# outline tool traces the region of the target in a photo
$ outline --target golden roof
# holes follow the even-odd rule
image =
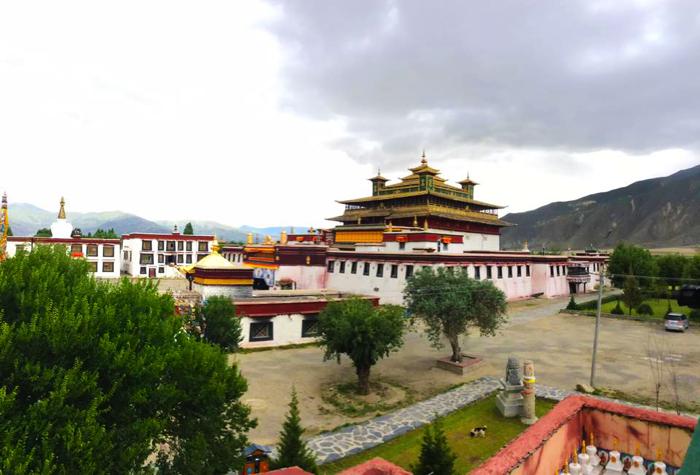
[[[415,191],[400,193],[378,195],[349,200],[337,201],[338,203],[345,204],[356,204],[368,202],[372,202],[390,200],[400,198],[412,197],[430,195],[444,198],[465,203],[466,204],[472,204],[492,209],[501,209],[505,207],[496,205],[446,193],[442,193],[436,190],[424,190],[422,191]]]
[[[65,201],[63,197],[61,197],[60,205],[60,209],[58,215],[58,219],[66,219],[66,215],[64,207],[65,205]]]

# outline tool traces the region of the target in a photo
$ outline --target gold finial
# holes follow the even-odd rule
[[[246,241],[248,245],[252,245],[253,243],[253,233],[251,232],[250,231],[247,235],[247,241]]]
[[[567,463],[565,462],[563,465],[563,473],[568,474],[569,474]]]
[[[585,440],[582,440],[581,445],[581,454],[586,453],[586,451]]]
[[[388,224],[388,228],[389,232],[393,232],[393,224],[391,220],[390,220]]]
[[[422,155],[421,164],[426,165],[427,163],[426,155],[425,153],[425,149],[423,149]]]
[[[413,227],[418,227],[418,225],[417,216],[414,216],[413,221]]]
[[[212,244],[211,251],[212,254],[218,254],[221,247],[217,238],[215,234]]]
[[[424,230],[428,230],[428,222],[427,218],[424,218],[424,222],[423,226]]]
[[[593,432],[591,432],[590,435],[590,444],[591,446],[595,446],[595,440]]]
[[[58,215],[58,219],[66,219],[65,208],[65,202],[64,197],[61,197],[60,204],[60,209]]]
[[[286,231],[282,230],[280,234],[280,244],[284,244],[283,245],[287,244],[288,240],[287,233]]]

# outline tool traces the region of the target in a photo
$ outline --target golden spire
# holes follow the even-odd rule
[[[424,148],[422,154],[421,159],[421,164],[426,165],[427,165],[427,161],[425,151],[425,149]]]
[[[424,218],[424,224],[423,226],[424,230],[428,230],[428,222],[427,218]]]
[[[64,210],[65,202],[64,197],[61,197],[60,205],[60,209],[58,215],[58,219],[66,219],[65,208]]]
[[[254,244],[253,243],[253,233],[251,232],[250,231],[247,235],[246,241],[248,245]]]
[[[211,253],[214,254],[218,254],[221,247],[217,238],[215,234],[212,244]]]
[[[418,227],[418,225],[417,216],[414,216],[413,223],[413,227]]]

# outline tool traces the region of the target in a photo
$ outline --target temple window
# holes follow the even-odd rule
[[[162,273],[160,274],[164,273],[164,267],[160,266],[162,267],[158,267],[158,273]]]
[[[187,264],[191,264],[192,262],[192,256],[191,254],[187,254],[185,257],[186,261]]]
[[[184,261],[184,256],[181,254],[177,256],[177,262],[178,264],[182,264]]]
[[[140,267],[140,274],[142,275],[146,275],[147,272],[147,268],[145,267]]]
[[[498,266],[497,269],[497,277],[498,279],[502,279],[503,277],[503,268],[502,266]]]
[[[168,241],[167,244],[167,251],[175,251],[175,241]]]
[[[390,277],[393,278],[397,278],[398,276],[398,265],[394,264],[392,264],[391,267]]]
[[[310,316],[302,321],[301,336],[304,337],[317,337],[319,334],[319,329],[318,320],[317,316]]]
[[[198,251],[204,251],[204,252],[208,251],[208,243],[206,242],[198,242]]]
[[[158,250],[161,251],[165,250],[165,242],[161,240],[159,240],[158,243]]]
[[[526,270],[526,276],[529,277],[530,277],[530,266],[528,265],[525,266]]]
[[[357,267],[358,263],[356,261],[352,261],[354,262],[351,262],[351,274],[356,274],[357,272]]]
[[[405,271],[406,279],[408,279],[412,277],[413,276],[414,266],[412,265],[406,265],[405,267]]]
[[[115,253],[114,250],[114,246],[110,245],[104,245],[103,248],[103,256],[106,257],[114,257]]]
[[[486,266],[486,279],[492,279],[492,267],[490,266]]]
[[[406,243],[404,242],[399,242],[399,250],[405,250],[406,246]]]
[[[93,262],[95,261],[91,262],[88,262],[88,268],[89,272],[97,272],[97,262]]]
[[[142,250],[148,251],[152,250],[152,241],[150,240],[143,240],[142,243]]]
[[[124,261],[128,261],[129,260],[128,256],[128,252],[126,251],[124,251],[123,254],[123,259]]]
[[[518,265],[520,266],[517,266],[517,277],[522,277],[522,266]]]
[[[328,273],[332,273],[334,272],[335,262],[334,260],[329,260],[327,264],[327,271]]]
[[[154,258],[153,254],[141,254],[140,257],[140,264],[142,265],[146,265],[153,264],[154,262]]]
[[[508,278],[512,278],[513,276],[513,266],[508,266]]]
[[[205,256],[206,258],[206,254],[198,254],[197,257],[197,261],[198,261],[204,258]]]
[[[162,264],[165,263],[165,255],[163,254],[159,254],[158,257],[158,263]]]
[[[369,262],[365,262],[363,266],[363,275],[368,276],[370,275],[370,264]]]
[[[345,261],[340,261],[339,273],[344,273],[345,271]]]
[[[378,263],[380,264],[377,264],[376,276],[379,277],[383,277],[384,264],[382,263]]]
[[[554,277],[554,266],[551,266],[550,264],[550,277]]]
[[[82,254],[82,245],[80,244],[72,244],[71,247],[71,253],[74,254]]]
[[[95,244],[88,244],[87,247],[87,256],[92,257],[97,257],[98,255],[98,246]]]
[[[192,241],[187,241],[186,246],[186,250],[188,251],[192,251]]]
[[[261,322],[254,322],[250,323],[250,334],[249,341],[269,341],[273,339],[273,322],[269,321],[265,321]]]
[[[480,280],[481,278],[481,266],[475,266],[475,278],[476,280]]]
[[[102,272],[110,272],[110,273],[114,271],[114,262],[103,262],[102,265]]]
[[[178,251],[183,251],[184,249],[184,242],[182,241],[178,241],[177,244]]]

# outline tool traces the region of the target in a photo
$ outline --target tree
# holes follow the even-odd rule
[[[649,288],[653,283],[653,279],[647,278],[656,276],[658,271],[655,260],[647,249],[635,245],[624,243],[620,243],[616,247],[610,257],[608,267],[608,271],[612,276],[612,281],[615,287],[622,288],[624,284],[626,275],[644,276],[641,280],[643,288]]]
[[[476,326],[482,336],[493,336],[498,328],[506,321],[506,296],[489,281],[478,281],[470,278],[465,270],[448,270],[440,266],[436,272],[429,268],[423,269],[409,279],[404,291],[404,296],[409,313],[425,322],[428,337],[435,348],[442,348],[441,336],[446,337],[451,345],[453,362],[461,362],[463,358],[458,336],[466,334],[470,325]]]
[[[570,298],[569,302],[566,307],[567,310],[579,310],[580,308],[580,306],[576,303],[573,293]]]
[[[192,235],[194,234],[193,227],[190,221],[185,226],[183,233],[183,234],[188,235]]]
[[[52,237],[52,231],[48,228],[41,228],[36,232],[35,237]]]
[[[11,226],[8,226],[7,235],[8,236],[13,236],[13,232]]]
[[[242,330],[239,318],[236,316],[235,307],[230,298],[222,296],[214,296],[208,298],[202,307],[197,313],[196,320],[201,329],[203,338],[210,343],[218,345],[225,351],[235,351],[242,339]]]
[[[301,437],[305,431],[301,426],[300,414],[299,414],[297,393],[293,387],[287,416],[283,425],[278,446],[278,454],[273,464],[275,468],[281,468],[297,466],[309,472],[315,473],[317,469],[315,457]]]
[[[415,475],[452,475],[456,473],[454,469],[454,463],[457,457],[449,446],[440,420],[436,419],[432,424],[428,425],[425,429],[421,446],[421,450],[418,462],[410,468]]]
[[[358,379],[358,393],[362,395],[369,394],[369,380],[371,367],[377,362],[402,346],[405,323],[404,311],[401,307],[394,305],[386,305],[375,307],[368,299],[352,298],[347,300],[330,302],[319,316],[319,329],[320,343],[325,349],[324,361],[336,357],[339,361],[341,353],[347,355],[353,363]]]
[[[694,279],[700,279],[700,255],[697,254],[687,259],[683,275],[685,278]]]
[[[637,280],[634,276],[629,276],[625,278],[623,291],[622,300],[628,308],[629,315],[632,315],[632,309],[638,307],[643,301],[643,296]]]
[[[145,459],[157,451],[157,464],[161,471],[183,473],[221,473],[242,466],[247,430],[254,426],[249,408],[239,402],[247,386],[237,367],[228,365],[227,356],[214,346],[199,341],[181,331],[182,322],[174,313],[172,296],[159,294],[153,281],[133,283],[125,279],[116,284],[96,281],[90,274],[87,261],[69,258],[63,246],[39,246],[30,253],[20,253],[0,264],[0,434],[0,473],[142,473]]]
[[[93,237],[97,238],[110,239],[117,239],[121,237],[115,232],[116,231],[112,228],[106,230],[106,231],[100,228],[98,228],[92,236]]]
[[[655,258],[658,271],[658,275],[665,286],[674,289],[681,283],[679,280],[683,275],[684,269],[686,265],[687,258],[679,254],[668,254],[659,256]]]

